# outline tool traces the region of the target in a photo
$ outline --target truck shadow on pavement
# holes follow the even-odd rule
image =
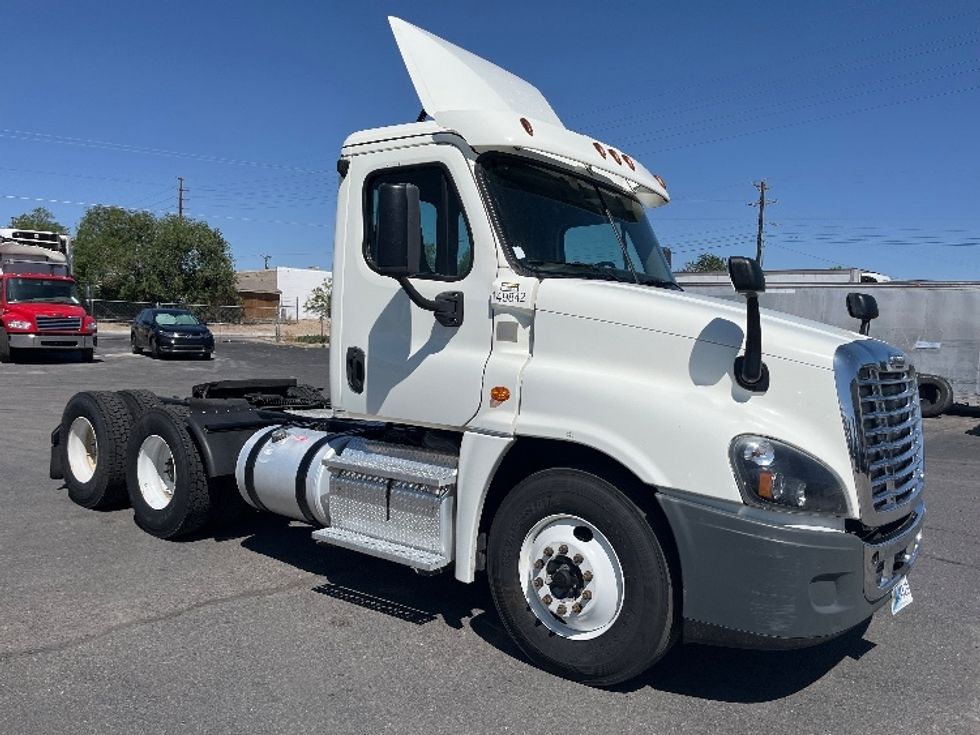
[[[506,655],[532,666],[506,633],[496,613],[486,584],[463,585],[447,572],[431,576],[421,576],[409,569],[339,548],[317,546],[310,538],[311,529],[277,517],[253,516],[243,520],[217,541],[240,540],[242,547],[326,579],[310,591],[418,626],[440,620],[457,631],[468,626],[476,635]],[[675,646],[661,662],[640,677],[610,690],[612,694],[636,692],[647,688],[710,700],[747,703],[772,701],[787,697],[813,684],[847,657],[858,659],[875,646],[862,638],[868,623],[832,641],[809,649],[771,652],[729,649],[693,644]]]

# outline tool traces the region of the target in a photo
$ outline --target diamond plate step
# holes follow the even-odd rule
[[[312,537],[318,543],[337,546],[409,566],[424,571],[433,571],[444,568],[450,563],[451,559],[435,553],[379,539],[352,531],[338,528],[324,528],[313,532]]]

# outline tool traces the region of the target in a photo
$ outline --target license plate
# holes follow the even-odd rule
[[[913,602],[913,599],[909,583],[907,578],[903,578],[892,590],[891,613],[895,615]]]

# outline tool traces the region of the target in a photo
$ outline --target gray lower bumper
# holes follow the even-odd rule
[[[784,525],[786,514],[779,513],[777,522],[767,523],[738,503],[702,503],[686,494],[660,493],[658,497],[673,530],[680,559],[685,630],[695,632],[698,638],[741,645],[778,648],[809,645],[845,632],[867,619],[888,600],[890,591],[913,566],[918,556],[925,505],[921,503],[907,521],[887,535],[869,542],[852,533],[791,528]]]
[[[10,333],[8,337],[10,347],[18,349],[93,349],[97,344],[97,337],[93,335],[68,335],[46,334],[22,334]]]

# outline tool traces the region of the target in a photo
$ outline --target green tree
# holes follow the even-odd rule
[[[9,227],[18,229],[46,231],[58,233],[66,233],[68,228],[56,221],[52,212],[43,207],[37,207],[31,211],[17,216],[11,217]]]
[[[702,272],[727,271],[727,261],[719,256],[709,253],[701,253],[696,259],[685,264],[683,270],[689,272]]]
[[[96,287],[99,298],[155,302],[207,303],[213,305],[238,303],[234,267],[229,245],[219,230],[209,227],[206,223],[170,215],[158,219],[148,212],[134,212],[115,207],[97,206],[89,209],[80,222],[75,244],[75,273],[81,284]]]
[[[330,302],[332,290],[332,278],[325,278],[322,284],[312,289],[310,297],[304,302],[304,309],[309,312],[316,314],[321,321],[330,317]]]

